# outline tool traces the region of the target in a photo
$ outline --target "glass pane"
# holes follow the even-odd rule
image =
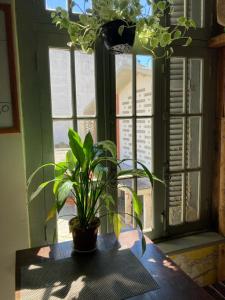
[[[187,104],[188,112],[191,113],[201,113],[202,111],[202,65],[203,63],[201,59],[189,59],[188,62],[188,87]]]
[[[200,167],[201,161],[200,163],[201,157],[201,117],[190,117],[189,119],[188,117],[187,128],[187,163],[189,168],[195,168]]]
[[[189,0],[188,3],[188,17],[192,18],[195,22],[197,27],[202,28],[204,24],[203,7],[203,0]]]
[[[130,55],[116,55],[115,57],[116,71],[116,109],[117,115],[129,116],[132,115],[132,56]]]
[[[185,62],[184,58],[171,58],[170,61],[170,112],[171,114],[175,114],[184,113],[184,98],[185,100],[184,93],[184,78],[185,78],[184,74],[185,66]]]
[[[1,41],[0,46],[0,127],[3,128],[12,127],[13,125],[13,119],[12,106],[11,100],[10,79],[9,70],[8,59],[8,55],[7,42],[5,41]]]
[[[179,170],[184,168],[184,118],[172,118],[170,119],[169,130],[169,164],[170,170]]]
[[[151,170],[152,170],[152,121],[149,117],[149,119],[137,119],[137,160],[144,164]]]
[[[123,222],[126,224],[124,229],[128,229],[133,226],[133,217],[132,219],[133,212],[132,199],[132,195],[130,192],[130,191],[123,187],[125,185],[131,188],[132,188],[133,184],[133,179],[125,179],[123,180],[119,180],[118,183],[118,211],[121,215]]]
[[[147,0],[140,0],[140,4],[142,5],[142,14],[148,16],[152,14],[152,12],[151,5],[149,5],[149,1]]]
[[[137,180],[138,192],[139,200],[140,198],[143,203],[143,211],[142,222],[144,230],[146,230],[151,231],[153,228],[153,198],[151,185],[148,179],[144,178],[141,178]]]
[[[69,231],[68,223],[70,219],[74,217],[77,213],[76,207],[73,200],[70,198],[68,198],[65,204],[62,209],[58,215],[57,226],[57,232],[58,242],[63,242],[72,240],[72,233],[70,232]]]
[[[85,14],[87,10],[88,9],[92,8],[92,1],[90,0],[75,0],[74,3],[75,5],[72,10],[73,13],[81,14]]]
[[[195,221],[199,219],[199,209],[200,189],[200,172],[192,172],[187,175],[186,190],[186,221],[189,222]]]
[[[183,208],[183,189],[184,175],[182,174],[174,174],[170,176],[169,187],[169,225],[177,225],[182,223],[183,221],[182,206]]]
[[[52,117],[72,117],[72,105],[71,82],[71,76],[70,57],[70,53],[68,50],[58,49],[53,49],[49,49],[50,76],[51,93],[52,107]]]
[[[136,73],[137,87],[137,115],[152,115],[153,111],[153,103],[152,98],[153,90],[152,92],[153,82],[153,78],[152,65],[153,61],[151,56],[138,55],[136,59],[137,63],[137,69]]]
[[[45,6],[47,10],[54,10],[58,7],[60,7],[66,10],[68,10],[67,2],[69,1],[65,0],[46,0],[45,2]]]
[[[198,27],[203,27],[204,23],[204,12],[203,7],[204,9],[203,1],[205,0],[174,0],[173,3],[174,12],[172,14],[170,18],[171,24],[174,25],[177,23],[177,18],[181,17],[182,16],[188,17],[193,19]]]
[[[55,162],[58,162],[65,161],[65,157],[67,150],[68,152],[69,146],[68,133],[68,129],[73,127],[73,122],[69,120],[67,121],[53,121],[53,137],[54,141],[55,157]]]
[[[77,121],[78,127],[78,132],[82,139],[83,140],[88,132],[90,131],[92,135],[94,142],[97,142],[97,135],[96,124],[96,120],[93,120],[88,119],[84,120],[79,120]]]
[[[133,157],[133,151],[132,140],[133,142],[132,133],[132,122],[129,118],[125,120],[117,120],[117,155],[118,159],[122,160],[123,159],[132,159]],[[132,167],[132,161],[127,161],[129,162],[125,162],[122,166],[124,169],[128,169]]]
[[[77,113],[78,116],[96,116],[96,109],[95,80],[95,71],[94,58],[94,54],[91,55],[79,52],[80,51],[75,51],[75,67],[76,87],[76,91]]]

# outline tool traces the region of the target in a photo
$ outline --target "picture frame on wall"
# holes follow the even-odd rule
[[[17,81],[16,74],[15,54],[14,47],[13,29],[12,24],[11,6],[8,4],[0,4],[0,134],[7,133],[13,133],[20,132],[18,101]]]

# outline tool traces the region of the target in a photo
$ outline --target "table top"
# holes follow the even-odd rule
[[[149,272],[154,279],[159,284],[159,289],[151,291],[142,295],[136,296],[128,299],[139,300],[151,299],[164,300],[189,300],[212,299],[206,292],[195,283],[171,260],[162,253],[157,246],[152,243],[148,238],[146,238],[147,244],[147,248],[145,253],[142,257],[141,250],[141,244],[137,231],[129,231],[120,234],[119,242],[116,241],[114,235],[109,234],[98,237],[98,249],[101,251],[108,251],[114,248],[122,247],[129,248]],[[20,270],[23,266],[34,265],[35,263],[39,263],[47,261],[52,261],[70,257],[73,250],[73,241],[69,242],[65,242],[31,249],[20,250],[16,252],[16,299],[20,300],[20,288],[21,274]]]

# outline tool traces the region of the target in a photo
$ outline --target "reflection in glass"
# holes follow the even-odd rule
[[[72,104],[71,85],[70,52],[67,50],[59,49],[55,49],[51,48],[49,51],[50,75],[51,94],[52,108],[52,117],[72,117]]]
[[[185,68],[185,62],[184,58],[171,58],[170,61],[170,112],[171,114],[175,114],[184,113],[184,102],[185,96],[184,98],[185,92],[184,82],[185,74],[184,76]]]
[[[201,151],[201,117],[190,117],[189,119],[188,117],[187,128],[187,163],[189,168],[195,168],[200,167]]]
[[[74,1],[75,5],[72,10],[73,13],[79,14],[83,14],[87,13],[87,10],[91,8],[92,8],[92,1],[90,0],[76,0]]]
[[[152,57],[150,56],[138,55],[136,58],[136,78],[137,90],[136,94],[137,100],[137,115],[152,115],[153,102],[152,99],[152,84],[153,80],[152,75],[153,75],[152,70]]]
[[[55,157],[55,162],[65,161],[65,157],[67,150],[68,152],[69,146],[68,133],[68,129],[73,127],[73,122],[69,120],[67,121],[53,121],[53,137],[54,141]]]
[[[151,170],[152,170],[152,120],[149,118],[140,118],[142,119],[137,119],[137,160],[144,164]]]
[[[132,139],[133,141],[132,134],[132,120],[128,119],[123,119],[125,120],[117,120],[117,130],[116,128],[117,136],[117,155],[118,159],[122,160],[125,159],[129,159],[133,158],[133,154]],[[125,169],[128,169],[132,167],[132,162],[128,161],[124,163],[123,163],[122,167]]]
[[[47,10],[54,10],[58,7],[60,7],[66,10],[68,9],[67,2],[67,0],[46,0],[45,2],[45,6]]]
[[[78,132],[81,137],[81,138],[83,141],[85,137],[88,132],[89,132],[89,130],[92,135],[94,142],[98,141],[97,140],[96,122],[96,120],[86,119],[84,120],[78,120],[77,123],[78,128]]]
[[[170,226],[181,224],[183,221],[182,211],[183,203],[183,188],[184,174],[173,174],[170,176],[169,185],[169,225],[172,225]]]
[[[192,173],[188,173],[187,177],[186,188],[186,220],[187,222],[191,222],[195,221],[199,219],[199,209],[200,189],[200,172],[190,172]]]
[[[116,55],[115,57],[116,71],[116,111],[117,115],[126,116],[131,116],[132,114],[132,56],[130,55]]]
[[[77,113],[78,116],[95,116],[96,114],[95,88],[95,75],[94,54],[87,54],[79,52],[80,51],[75,51],[75,67],[76,87],[76,91]]]
[[[189,85],[187,90],[188,92],[187,97],[187,101],[188,113],[201,113],[202,111],[202,71],[203,63],[201,59],[189,59],[188,62],[188,81]]]
[[[175,117],[177,118],[170,118],[169,131],[169,164],[170,170],[179,170],[184,168],[184,118],[179,117],[181,118]]]

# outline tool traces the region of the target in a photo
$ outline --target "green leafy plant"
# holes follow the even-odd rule
[[[45,188],[53,182],[53,191],[55,198],[55,202],[47,217],[47,221],[53,218],[63,207],[68,197],[72,198],[77,208],[77,216],[79,220],[79,227],[86,228],[95,220],[97,216],[101,219],[103,216],[101,213],[103,207],[105,207],[107,212],[103,215],[108,215],[113,223],[114,231],[118,238],[122,224],[121,212],[117,211],[117,204],[114,197],[115,188],[124,189],[131,193],[132,197],[134,214],[132,216],[135,220],[141,231],[143,231],[142,223],[140,219],[142,212],[142,203],[139,199],[135,191],[129,186],[117,184],[117,181],[125,176],[147,177],[152,186],[155,179],[161,181],[151,173],[143,163],[136,162],[142,168],[132,169],[122,169],[122,165],[127,161],[132,161],[127,159],[121,160],[116,159],[116,145],[111,141],[107,140],[94,144],[90,131],[86,136],[83,142],[79,135],[73,129],[69,129],[68,135],[69,137],[70,150],[67,152],[65,161],[56,164],[52,163],[41,166],[31,175],[28,181],[28,187],[36,174],[42,169],[50,166],[55,168],[55,177],[51,180],[43,183],[31,194],[30,202]],[[142,232],[142,242],[143,252],[146,246],[144,236]]]
[[[162,57],[172,55],[174,42],[181,41],[183,46],[188,46],[192,41],[191,37],[187,36],[187,31],[191,28],[195,28],[195,23],[192,19],[188,19],[184,17],[179,17],[175,26],[164,26],[162,21],[164,17],[173,13],[173,0],[167,0],[155,2],[152,0],[147,0],[147,4],[145,6],[141,5],[139,0],[93,0],[93,5],[92,9],[85,9],[86,0],[83,0],[84,13],[79,15],[76,21],[70,19],[69,13],[61,8],[57,8],[55,12],[52,12],[52,21],[61,29],[65,28],[68,32],[71,40],[68,44],[87,53],[92,52],[95,48],[96,42],[102,35],[102,26],[107,23],[114,20],[121,20],[125,21],[125,25],[121,25],[118,30],[118,32],[121,36],[125,27],[136,27],[136,34],[135,43],[138,47],[147,51],[155,57]],[[71,6],[78,5],[72,1]]]

